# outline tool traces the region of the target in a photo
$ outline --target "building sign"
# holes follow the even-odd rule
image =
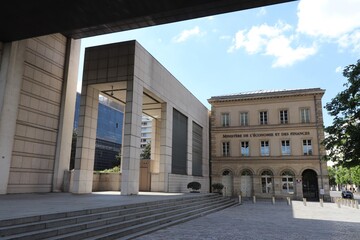
[[[223,138],[248,138],[265,137],[274,137],[283,136],[281,137],[288,136],[301,136],[310,135],[310,132],[306,131],[302,131],[298,132],[281,132],[259,133],[241,134],[223,134]]]

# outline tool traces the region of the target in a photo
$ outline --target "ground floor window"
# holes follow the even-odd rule
[[[282,192],[285,193],[290,194],[294,194],[294,176],[293,172],[289,171],[285,171],[281,174],[282,178]]]
[[[261,175],[261,179],[262,193],[266,193],[268,194],[273,192],[273,173],[269,170],[264,170]]]

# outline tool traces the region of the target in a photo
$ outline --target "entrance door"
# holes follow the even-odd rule
[[[303,197],[307,199],[309,201],[318,201],[319,199],[318,183],[317,176],[316,172],[312,170],[308,169],[303,172],[302,177],[303,193]]]
[[[231,172],[227,170],[225,170],[222,175],[222,184],[224,185],[223,194],[226,196],[232,196],[233,186],[233,181]]]
[[[251,197],[252,187],[252,176],[248,175],[243,175],[245,176],[241,176],[241,188],[242,196],[245,197]]]
[[[152,190],[150,188],[151,179],[150,176],[150,160],[141,160],[140,163],[140,172],[139,187],[139,191],[148,191]]]

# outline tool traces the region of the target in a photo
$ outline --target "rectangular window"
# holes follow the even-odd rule
[[[302,108],[301,110],[300,108],[301,123],[310,123],[310,109],[308,108]]]
[[[248,114],[247,112],[244,112],[240,113],[240,125],[243,126],[247,126],[248,124]]]
[[[222,124],[223,127],[228,127],[229,125],[229,113],[223,113],[222,116],[222,120],[221,118]]]
[[[288,111],[286,110],[281,110],[280,113],[280,123],[283,124],[287,124],[288,122]]]
[[[199,125],[194,122],[193,123],[192,142],[192,175],[195,176],[202,176],[203,172],[202,173],[203,157],[203,128]]]
[[[260,124],[263,125],[264,125],[268,123],[267,111],[263,111],[261,112],[260,113]]]
[[[290,141],[288,140],[282,140],[281,143],[282,144],[281,147],[282,155],[289,155],[291,154]]]
[[[307,139],[305,140],[303,140],[303,151],[304,155],[312,155],[312,147],[311,140]]]
[[[262,157],[263,156],[269,156],[269,141],[261,141],[260,152]]]
[[[242,142],[241,143],[241,155],[244,156],[249,156],[249,143],[248,141],[244,141]]]
[[[230,142],[223,142],[222,144],[222,148],[223,156],[230,156]]]

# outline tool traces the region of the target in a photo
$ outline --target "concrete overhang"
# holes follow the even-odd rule
[[[56,33],[61,33],[68,37],[76,39],[139,28],[163,24],[207,16],[253,8],[292,1],[296,0],[181,0],[71,0],[6,0],[1,3],[0,26],[0,42],[7,42]]]

